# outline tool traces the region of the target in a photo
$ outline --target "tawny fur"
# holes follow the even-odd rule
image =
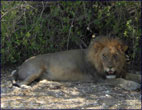
[[[36,56],[32,57],[27,60],[18,68],[16,73],[18,77],[22,80],[21,84],[29,84],[36,79],[41,78],[39,79],[44,79],[62,81],[76,81],[89,82],[91,81],[96,82],[100,79],[104,79],[106,74],[104,68],[107,68],[107,61],[103,61],[102,58],[102,53],[104,52],[108,53],[107,60],[111,59],[113,54],[117,54],[119,60],[118,60],[117,64],[112,60],[113,65],[112,65],[116,72],[116,74],[125,74],[123,70],[125,68],[123,68],[125,64],[125,52],[127,48],[127,46],[122,43],[123,42],[115,38],[99,37],[93,41],[91,42],[89,47],[86,49],[82,49],[66,51],[41,55]],[[105,67],[104,63],[106,63]]]

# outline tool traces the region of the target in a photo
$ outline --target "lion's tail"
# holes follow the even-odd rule
[[[18,78],[18,71],[17,70],[13,70],[11,73],[11,81],[13,86],[18,86],[18,84],[16,82]]]

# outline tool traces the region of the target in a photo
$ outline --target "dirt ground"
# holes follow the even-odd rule
[[[32,83],[31,88],[25,89],[20,89],[15,87],[11,87],[10,76],[10,72],[11,72],[13,68],[6,68],[1,70],[2,74],[1,75],[1,108],[4,109],[70,109],[68,108],[77,109],[141,109],[141,98],[140,91],[128,91],[121,88],[112,86],[106,83],[101,83],[97,84],[91,83],[69,82],[60,82],[43,80],[37,83]]]

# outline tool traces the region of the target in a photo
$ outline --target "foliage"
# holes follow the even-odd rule
[[[2,1],[2,11],[1,9],[2,17],[1,22],[2,34],[2,42],[1,47],[2,47],[1,51],[2,55],[2,64],[11,64],[19,62],[20,63],[27,58],[34,55],[57,51],[70,49],[75,48],[86,48],[89,43],[91,38],[93,34],[98,35],[102,34],[105,35],[111,35],[119,37],[127,42],[130,48],[129,54],[131,58],[136,59],[140,58],[140,21],[139,23],[140,15],[140,2],[129,2],[125,1],[113,2],[88,2],[84,1],[70,2],[72,1],[64,2],[57,1],[55,2],[34,2],[26,1],[22,2],[18,1]]]

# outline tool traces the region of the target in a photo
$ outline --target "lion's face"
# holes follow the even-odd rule
[[[117,75],[121,73],[125,64],[125,51],[127,50],[127,46],[123,44],[120,40],[112,38],[111,39],[109,38],[100,38],[99,40],[95,40],[95,42],[93,42],[90,46],[88,56],[89,61],[95,66],[95,68],[98,72],[100,74],[104,76],[111,75]]]
[[[115,47],[111,47],[111,48],[106,47],[104,48],[103,48],[99,55],[100,59],[102,63],[102,67],[104,68],[102,68],[105,73],[109,75],[113,75],[114,74],[118,71],[119,71],[120,67],[122,67],[123,64],[124,66],[124,62],[121,61],[123,57],[118,51]]]

